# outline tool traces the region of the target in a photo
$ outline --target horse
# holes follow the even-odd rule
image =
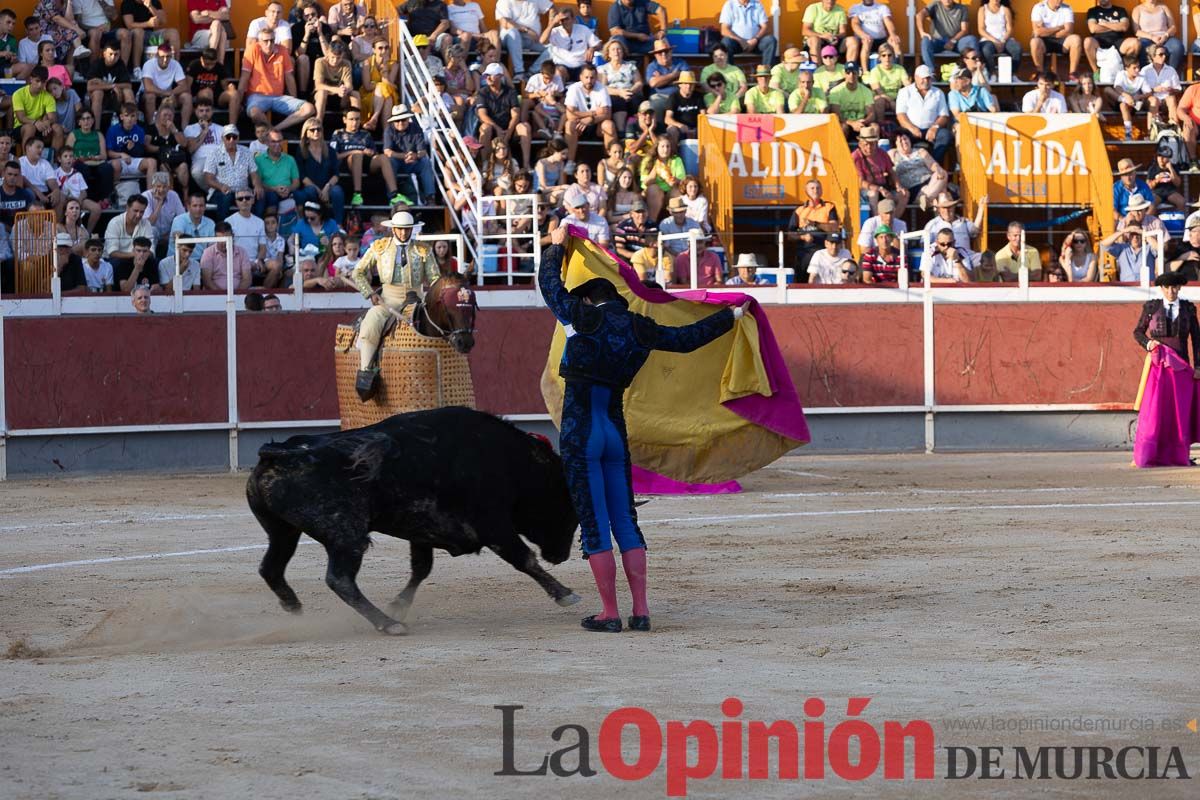
[[[458,274],[449,274],[441,277],[430,287],[423,300],[417,302],[413,315],[413,326],[417,333],[426,336],[442,338],[450,343],[459,353],[468,354],[474,346],[475,319],[478,306],[474,290],[470,288],[466,278]]]

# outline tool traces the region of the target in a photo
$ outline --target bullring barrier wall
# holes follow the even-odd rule
[[[833,301],[764,305],[813,428],[814,450],[1087,449],[1127,447],[1134,398],[1144,356],[1130,335],[1147,290],[1137,288],[1063,289],[1056,301],[1054,286],[1023,290],[1040,298],[1037,302],[1003,301],[1018,289],[818,290]],[[3,393],[0,397],[0,465],[13,474],[121,468],[174,469],[247,466],[260,442],[292,433],[333,428],[338,417],[332,350],[335,325],[352,320],[357,310],[332,308],[274,314],[237,312],[236,327],[221,313],[96,316],[83,314],[35,315],[28,303],[3,317]],[[484,306],[478,318],[477,346],[469,358],[479,407],[537,429],[549,426],[538,384],[555,322],[545,308]],[[1080,302],[1065,298],[1101,293],[1124,295],[1121,300]],[[878,291],[894,302],[864,302]]]

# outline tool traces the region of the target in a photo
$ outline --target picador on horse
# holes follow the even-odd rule
[[[352,277],[359,291],[373,303],[360,322],[358,338],[360,365],[355,388],[360,398],[365,402],[375,394],[379,380],[378,352],[381,341],[407,307],[423,294],[423,286],[432,286],[441,277],[431,246],[413,240],[414,217],[409,212],[401,211],[382,224],[392,232],[392,236],[374,241],[352,270]],[[381,292],[375,292],[370,285],[370,269],[375,266],[381,283]]]

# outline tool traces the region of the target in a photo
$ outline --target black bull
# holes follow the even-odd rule
[[[283,576],[303,531],[324,546],[328,556],[326,585],[383,633],[406,633],[403,621],[418,587],[432,569],[434,547],[456,556],[488,549],[533,579],[560,605],[571,605],[580,598],[546,572],[521,537],[535,543],[545,560],[556,565],[569,557],[577,524],[559,456],[547,444],[490,415],[458,406],[398,415],[368,427],[325,435],[293,437],[282,443],[264,444],[246,487],[250,508],[270,538],[259,572],[287,611],[299,612],[301,603]],[[412,577],[384,614],[362,594],[355,580],[373,531],[410,541]]]

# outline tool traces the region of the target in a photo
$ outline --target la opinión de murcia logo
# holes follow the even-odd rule
[[[556,747],[536,761],[533,757],[518,759],[516,744],[517,713],[524,705],[496,705],[502,724],[502,766],[494,776],[594,777],[599,773],[593,764],[620,781],[643,781],[665,765],[665,790],[668,797],[687,797],[689,782],[717,778],[727,781],[758,780],[865,780],[881,772],[886,780],[935,779],[936,738],[932,725],[924,720],[884,721],[878,726],[862,718],[871,698],[848,698],[845,719],[830,727],[823,719],[827,705],[821,698],[808,698],[802,706],[805,718],[799,725],[787,719],[771,721],[741,719],[745,704],[734,696],[720,704],[721,720],[661,721],[644,707],[628,706],[611,711],[601,722],[594,751],[588,727],[573,723],[558,725],[549,734]],[[947,745],[944,779],[1190,779],[1179,747],[1133,746],[1118,748],[1082,746],[1021,747]],[[623,752],[623,740],[635,745]]]

